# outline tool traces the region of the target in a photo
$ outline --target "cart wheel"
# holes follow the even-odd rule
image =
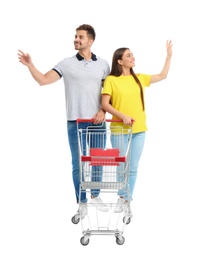
[[[119,245],[123,245],[125,241],[125,238],[122,236],[119,237],[121,238],[116,237],[116,243]]]
[[[123,217],[123,223],[129,224],[131,222],[131,218],[129,216],[127,220],[126,221],[126,217]]]
[[[86,241],[84,236],[80,239],[80,243],[84,246],[88,245],[90,240],[89,239],[88,237]]]
[[[71,220],[73,224],[78,224],[80,220],[79,216],[78,215],[74,215]]]

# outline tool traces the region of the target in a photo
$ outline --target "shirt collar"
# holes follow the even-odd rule
[[[84,58],[78,53],[77,52],[76,56],[79,61],[83,60]],[[96,55],[92,53],[90,54],[92,54],[91,59],[94,61],[98,60],[97,59]]]

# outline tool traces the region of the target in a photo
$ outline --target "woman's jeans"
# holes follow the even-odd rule
[[[118,195],[121,197],[124,197],[125,200],[132,200],[134,188],[137,176],[138,165],[140,160],[144,145],[145,139],[145,132],[142,132],[133,134],[129,135],[131,136],[130,138],[132,138],[131,142],[129,162],[130,163],[128,180],[129,190],[126,188],[123,189],[118,191]],[[112,134],[111,137],[112,148],[119,148],[121,153],[120,155],[125,155],[125,151],[126,151],[129,140],[129,136],[128,134],[124,134],[123,137],[123,141],[122,145],[120,140],[119,142],[118,140],[119,136]],[[121,166],[118,166],[117,173],[121,172],[120,167]],[[120,143],[121,147],[118,147],[117,143]]]
[[[99,125],[95,125],[91,122],[78,122],[78,124],[74,121],[67,121],[67,125],[68,137],[69,144],[72,158],[72,174],[76,197],[76,198],[78,204],[80,200],[83,203],[87,202],[86,193],[85,189],[80,191],[80,172],[81,174],[80,167],[80,156],[78,142],[78,129],[88,129],[88,132],[100,132],[100,134],[91,134],[90,137],[89,147],[91,148],[95,147],[96,148],[105,148],[106,143],[106,139],[104,133],[102,136],[101,131],[106,129],[106,124],[104,123]],[[101,181],[102,179],[102,166],[92,166],[92,172],[91,181]],[[85,151],[87,143],[87,138],[86,134],[83,134],[82,137],[81,143],[83,146],[83,151]],[[91,189],[91,196],[95,197],[99,196],[100,190],[98,189]]]

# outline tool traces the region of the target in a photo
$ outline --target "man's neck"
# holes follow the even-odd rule
[[[88,61],[89,60],[91,59],[92,55],[91,51],[90,50],[88,51],[79,51],[79,53],[84,59]]]

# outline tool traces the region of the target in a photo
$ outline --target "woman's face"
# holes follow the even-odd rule
[[[126,68],[131,68],[135,66],[135,59],[132,53],[128,48],[127,50],[125,50],[123,54],[122,59],[118,61],[120,65],[121,65]]]

